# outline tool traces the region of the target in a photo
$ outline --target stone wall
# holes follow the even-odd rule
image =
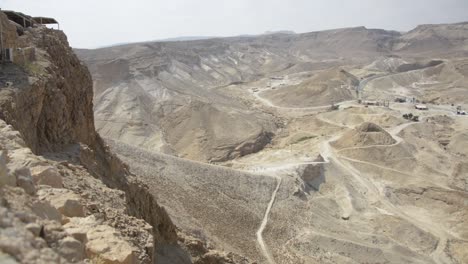
[[[16,28],[8,19],[4,13],[0,12],[0,21],[2,32],[2,40],[3,48],[15,48],[17,44],[17,40],[18,36],[17,35]]]

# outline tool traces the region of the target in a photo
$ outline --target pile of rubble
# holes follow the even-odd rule
[[[88,259],[103,263],[150,263],[153,247],[152,243],[151,226],[144,221],[125,214],[126,209],[123,191],[108,188],[100,181],[94,178],[80,165],[70,162],[71,152],[55,155],[53,159],[46,156],[36,156],[26,146],[19,133],[0,120],[0,190],[2,199],[0,209],[0,250],[3,254],[0,259],[23,263],[75,263]]]

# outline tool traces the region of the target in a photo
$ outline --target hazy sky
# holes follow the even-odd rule
[[[344,27],[363,26],[370,28],[380,28],[404,31],[412,29],[418,24],[441,23],[468,21],[468,0],[267,0],[132,0],[128,1],[118,0],[0,0],[0,8],[16,10],[34,16],[48,16],[56,18],[67,35],[72,46],[82,48],[93,48],[117,43],[142,41],[184,36],[228,36],[244,34],[255,34],[277,30],[292,30],[298,32],[305,32]]]

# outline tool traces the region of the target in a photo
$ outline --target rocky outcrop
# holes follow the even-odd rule
[[[298,176],[298,178],[296,182],[298,186],[295,191],[294,195],[302,199],[306,199],[306,196],[313,192],[319,191],[321,186],[325,181],[325,172],[326,166],[328,162],[324,160],[324,158],[319,154],[313,163],[301,165],[296,168],[296,172]]]
[[[85,217],[85,209],[81,201],[81,197],[72,191],[67,189],[57,188],[44,188],[39,191],[38,194],[39,199],[47,201],[55,208],[64,216],[69,217]]]
[[[122,190],[126,196],[127,209],[130,214],[146,220],[153,228],[153,233],[154,243],[156,247],[155,252],[160,247],[164,247],[168,244],[177,247],[177,236],[175,227],[164,209],[159,206],[154,195],[150,194],[148,187],[129,172],[127,165],[121,162],[119,158],[112,154],[107,146],[103,142],[98,136],[96,148],[94,149],[87,147],[82,148],[80,152],[80,162],[93,174],[102,180],[107,185]]]
[[[91,260],[100,263],[122,263],[131,264],[138,263],[137,255],[135,254],[135,250],[131,244],[124,240],[118,237],[118,231],[114,228],[108,225],[103,224],[93,216],[90,216],[85,218],[71,218],[69,223],[65,224],[64,227],[65,231],[73,236],[75,240],[86,244],[86,255],[90,257]]]
[[[337,141],[333,142],[333,146],[340,149],[344,148],[363,147],[370,146],[387,145],[391,145],[396,143],[396,141],[389,133],[379,126],[373,123],[365,122],[358,127],[346,133],[341,137]]]
[[[14,85],[0,90],[0,117],[20,131],[26,143],[36,153],[47,151],[59,150],[68,144],[79,142],[93,146],[95,137],[94,122],[92,107],[92,83],[90,74],[86,67],[82,65],[69,46],[66,37],[62,32],[45,28],[28,29],[23,36],[19,37],[14,46],[16,48],[32,47],[36,49],[36,61],[31,61],[24,67],[9,63],[0,65],[0,74],[3,79],[9,81]],[[27,79],[26,83],[23,79]]]
[[[74,219],[82,219],[91,218],[96,219],[97,226],[108,233],[97,245],[108,243],[112,245],[126,245],[130,250],[131,259],[123,258],[121,262],[112,259],[113,263],[151,263],[153,243],[151,229],[148,224],[125,213],[127,206],[124,193],[107,187],[100,180],[96,179],[81,165],[74,165],[67,160],[65,154],[55,153],[53,158],[37,156],[28,148],[18,132],[13,130],[11,126],[0,120],[0,148],[3,154],[2,161],[0,168],[2,172],[0,176],[0,223],[3,225],[0,232],[0,250],[21,263],[72,263],[79,262],[85,259],[105,259],[109,252],[103,249],[98,250],[95,241],[79,235],[75,232],[68,232],[67,225]],[[62,184],[59,189],[53,182],[41,182],[37,184],[31,177],[31,171],[35,172],[39,168],[40,173],[53,171],[54,177],[59,177]],[[19,180],[29,174],[29,181]],[[127,251],[120,250],[120,256]]]
[[[158,263],[158,256],[185,254],[183,250],[168,252],[160,249],[179,248],[175,227],[163,208],[158,205],[156,199],[137,178],[129,173],[127,166],[109,151],[94,129],[92,80],[88,70],[77,58],[68,44],[66,37],[62,32],[43,27],[27,28],[22,36],[17,36],[12,27],[5,26],[4,42],[15,48],[26,48],[35,50],[35,57],[20,64],[10,63],[0,63],[0,197],[2,201],[0,208],[0,223],[7,225],[0,232],[0,251],[7,254],[9,258],[25,263],[57,263],[78,262],[88,258],[104,263]],[[86,232],[70,231],[70,225],[81,222],[90,217],[96,220]],[[0,21],[4,26],[10,23],[0,11]],[[150,222],[152,228],[141,217]]]

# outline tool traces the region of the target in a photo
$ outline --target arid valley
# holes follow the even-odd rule
[[[467,107],[468,64],[467,51],[468,24],[424,25],[404,34],[361,27],[302,34],[273,34],[255,37],[202,40],[185,42],[132,44],[102,49],[76,51],[93,73],[95,92],[95,114],[97,130],[136,174],[143,176],[178,227],[193,236],[206,237],[216,248],[242,255],[261,263],[374,263],[377,259],[383,263],[453,263],[466,261],[467,212],[467,116],[457,115],[456,106]],[[404,113],[419,116],[418,121],[403,118]],[[415,110],[417,104],[426,106],[428,110]]]
[[[468,23],[421,25],[407,32],[354,27],[305,33],[274,32],[257,35],[172,41],[153,41],[125,44],[93,49],[71,49],[63,32],[35,24],[47,23],[31,17],[31,27],[15,26],[15,18],[24,14],[0,12],[3,41],[22,53],[0,64],[0,263],[137,263],[198,264],[245,263],[286,264],[341,263],[468,263],[468,114]]]

